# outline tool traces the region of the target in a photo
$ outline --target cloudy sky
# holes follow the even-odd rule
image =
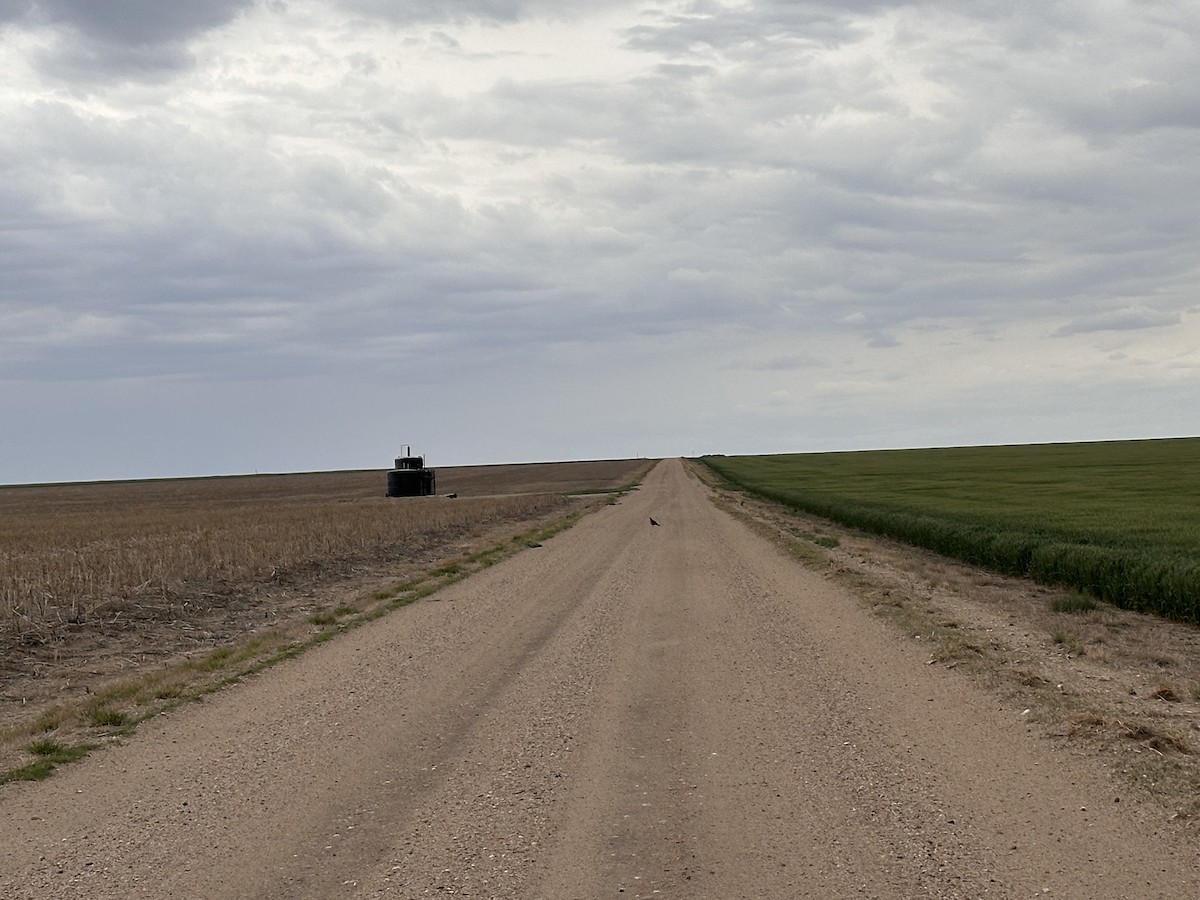
[[[1191,0],[932,0],[920,4],[870,0],[406,0],[0,0],[0,483],[387,466],[405,443],[437,464],[1151,437],[1200,433],[1200,4]]]

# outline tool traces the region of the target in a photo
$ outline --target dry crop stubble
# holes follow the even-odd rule
[[[632,481],[648,466],[645,459],[438,469],[443,492],[457,492],[460,499],[422,498],[399,502],[383,497],[383,473],[366,471],[13,487],[0,489],[0,633],[16,633],[32,643],[52,639],[58,631],[133,606],[167,607],[189,594],[223,592],[232,585],[277,580],[331,565],[344,568],[389,552],[412,553],[506,521],[528,520],[562,509],[568,492],[614,489]]]
[[[168,608],[186,593],[188,584],[206,586],[267,580],[333,560],[351,561],[390,547],[410,548],[501,520],[541,515],[561,506],[562,501],[550,494],[512,497],[395,503],[382,499],[352,503],[320,502],[284,506],[251,504],[232,508],[112,510],[104,513],[67,515],[30,513],[7,517],[0,535],[0,559],[0,627],[14,630],[30,641],[49,640],[58,629],[139,604]]]
[[[653,464],[646,459],[439,470],[439,487],[460,496],[396,500],[383,497],[384,473],[373,471],[0,488],[0,773],[26,764],[41,772],[55,758],[33,759],[31,747],[44,740],[92,742],[119,735],[148,714],[190,699],[421,596],[534,542],[543,529],[558,527],[603,498],[574,498],[566,492],[621,491],[634,485]]]

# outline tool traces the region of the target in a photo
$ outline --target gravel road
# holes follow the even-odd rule
[[[1199,856],[1160,808],[1127,795],[1096,759],[1063,751],[1028,732],[1019,715],[954,671],[926,665],[927,655],[863,611],[853,597],[795,562],[708,501],[705,489],[677,460],[659,464],[640,490],[530,551],[192,707],[146,724],[125,745],[99,752],[48,781],[0,787],[0,898],[412,898],[441,895],[506,898],[916,898],[921,897],[1200,898]]]

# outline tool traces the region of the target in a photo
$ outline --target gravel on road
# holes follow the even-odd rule
[[[1157,808],[1126,795],[1095,758],[1059,752],[1027,730],[1019,714],[954,670],[935,667],[841,588],[797,562],[708,501],[707,489],[675,459],[659,464],[640,489],[531,550],[199,703],[146,723],[126,743],[96,753],[47,781],[0,788],[0,897],[16,900],[135,898],[670,898],[1190,898],[1200,896],[1198,856]]]

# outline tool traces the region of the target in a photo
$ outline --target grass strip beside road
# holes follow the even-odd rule
[[[703,458],[703,462],[728,482],[756,494],[847,525],[900,540],[992,570],[1074,588],[1123,607],[1191,623],[1200,620],[1200,438],[1168,440]]]

